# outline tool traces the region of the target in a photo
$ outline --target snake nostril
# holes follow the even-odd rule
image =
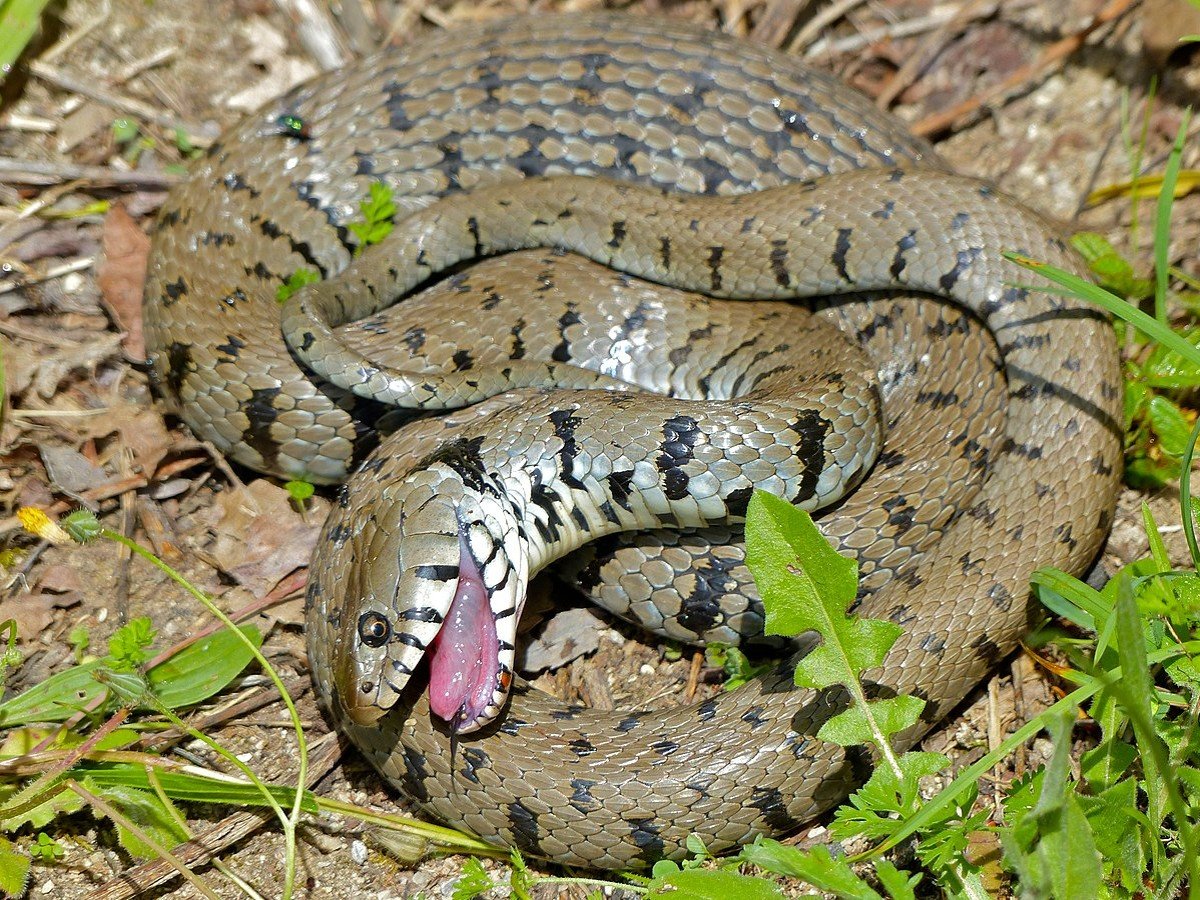
[[[363,681],[360,685],[360,691],[365,695],[372,693],[376,687],[373,681]]]
[[[385,644],[391,636],[391,625],[385,617],[375,612],[368,612],[361,616],[358,623],[358,633],[362,642],[369,647],[377,648]]]

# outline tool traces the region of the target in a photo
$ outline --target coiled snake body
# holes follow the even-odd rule
[[[787,668],[719,698],[654,714],[581,710],[532,691],[512,679],[513,627],[530,576],[590,540],[568,563],[598,600],[678,638],[725,639],[762,628],[735,534],[753,486],[811,507],[832,503],[870,469],[862,488],[821,519],[824,530],[863,570],[861,612],[900,621],[906,631],[872,681],[928,700],[920,731],[956,703],[1021,633],[1030,572],[1047,565],[1078,571],[1094,556],[1109,525],[1120,464],[1120,391],[1115,344],[1104,318],[1071,302],[1013,286],[1028,279],[998,255],[1009,248],[1072,269],[1077,262],[1041,219],[978,182],[946,174],[927,148],[844,88],[782,56],[683,25],[609,16],[522,20],[463,29],[318,79],[242,123],[210,151],[160,214],[147,292],[147,330],[157,377],[190,426],[242,463],[287,476],[342,480],[385,405],[472,407],[414,423],[384,441],[340,495],[310,572],[309,647],[315,678],[339,723],[390,781],[441,820],[561,862],[614,869],[679,855],[693,830],[714,850],[793,827],[842,796],[855,774],[845,753],[814,736],[839,699],[792,688]],[[376,179],[392,185],[405,222],[351,264],[356,204]],[[898,288],[942,294],[958,307],[892,294],[837,302],[816,316],[786,304],[724,303],[647,285],[630,274],[715,296],[776,298]],[[621,275],[557,251],[515,253],[479,264],[378,315],[391,299],[459,261],[522,247],[561,247],[613,265]],[[304,266],[326,279],[290,300],[281,323],[276,286]],[[280,131],[284,114],[303,121],[303,132]],[[669,395],[656,399],[627,390],[634,383]],[[431,654],[429,679],[408,677]],[[454,759],[449,728],[466,733]],[[817,367],[801,377],[799,356]]]

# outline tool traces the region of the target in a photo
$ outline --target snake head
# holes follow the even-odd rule
[[[427,660],[430,709],[457,733],[471,732],[490,722],[504,705],[512,679],[515,628],[527,581],[527,554],[511,552],[518,533],[512,512],[500,516],[501,505],[490,494],[473,491],[455,473],[419,471],[384,493],[387,508],[345,513],[341,525],[326,526],[333,533],[354,535],[343,544],[356,548],[321,562],[324,572],[341,571],[340,582],[323,589],[336,595],[326,606],[341,610],[328,663],[339,705],[354,724],[370,727],[397,704],[422,660]]]

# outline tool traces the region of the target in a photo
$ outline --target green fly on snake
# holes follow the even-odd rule
[[[334,720],[393,785],[430,815],[492,841],[571,865],[624,869],[684,855],[690,832],[715,851],[794,828],[839,800],[860,774],[845,752],[814,737],[836,704],[792,684],[786,666],[721,697],[656,712],[586,710],[536,692],[514,675],[515,628],[530,578],[552,563],[612,612],[678,640],[731,641],[761,635],[762,607],[745,566],[739,526],[751,491],[760,487],[814,511],[834,546],[860,560],[862,613],[899,622],[906,630],[875,677],[879,688],[919,694],[929,715],[903,739],[909,743],[964,696],[1021,635],[1030,572],[1045,565],[1080,572],[1094,557],[1110,523],[1120,465],[1121,392],[1115,342],[1104,317],[1069,301],[1013,286],[1024,279],[999,253],[1014,249],[1077,272],[1081,267],[1051,225],[981,182],[949,173],[930,148],[843,86],[784,55],[675,22],[598,14],[508,21],[464,28],[323,76],[231,129],[169,197],[157,222],[145,317],[157,380],[189,426],[240,463],[283,477],[345,483],[309,571],[308,636],[313,676]],[[375,181],[387,183],[398,205],[396,230],[357,258],[349,221]],[[322,274],[281,307],[277,286],[302,267]]]

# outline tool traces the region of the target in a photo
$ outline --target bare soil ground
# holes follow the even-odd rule
[[[122,621],[151,615],[165,648],[207,624],[204,614],[160,573],[105,541],[81,548],[50,547],[20,532],[14,512],[32,504],[60,512],[84,502],[111,528],[144,540],[232,611],[265,598],[277,601],[251,618],[268,634],[267,653],[292,684],[313,743],[329,731],[308,686],[298,583],[325,500],[300,517],[277,487],[247,471],[230,471],[157,407],[141,366],[139,306],[145,230],[191,146],[203,146],[240,113],[322,67],[321,40],[311,36],[312,21],[281,0],[81,0],[54,14],[22,67],[3,84],[0,111],[0,328],[9,406],[0,437],[0,544],[28,554],[0,580],[1,618],[17,618],[25,662],[9,681],[11,693],[72,663],[68,634],[85,625],[96,649]],[[872,96],[939,142],[939,149],[959,170],[986,177],[1076,229],[1098,230],[1147,269],[1150,208],[1135,228],[1127,199],[1085,209],[1088,191],[1129,177],[1125,125],[1136,137],[1152,77],[1160,79],[1143,157],[1158,172],[1200,74],[1187,57],[1166,54],[1179,34],[1200,31],[1185,0],[1024,2],[904,0],[811,5],[803,0],[644,0],[620,5],[631,12],[682,17],[794,50]],[[447,896],[462,860],[437,858],[408,869],[364,843],[360,824],[332,818],[304,828],[300,896],[313,898]],[[661,647],[609,625],[591,660],[539,678],[540,686],[583,701],[650,705],[711,687],[716,675],[695,665],[690,651],[670,662]],[[1014,655],[926,744],[967,765],[1052,699],[1058,688],[1030,653]],[[590,0],[442,4],[351,0],[335,29],[345,53],[361,53],[385,42],[401,44],[470,19],[534,10],[595,8]],[[34,868],[32,897],[126,896],[143,872],[119,879],[134,863],[100,822],[80,813],[59,862]],[[221,703],[248,702],[208,728],[272,779],[294,777],[294,749],[281,708],[258,675],[243,678]],[[265,826],[219,855],[267,896],[277,894],[282,861],[281,836]],[[1148,499],[1161,524],[1178,522],[1176,497],[1127,494],[1105,558],[1109,570],[1146,552],[1137,507]],[[322,793],[387,810],[399,802],[348,749],[316,787]],[[1172,259],[1193,275],[1200,204],[1188,197],[1177,205]],[[1045,747],[1036,739],[982,784],[981,803],[994,804],[1009,781],[1043,760]],[[229,809],[193,810],[196,831],[229,827]],[[238,891],[209,868],[205,872],[221,897]],[[195,891],[174,881],[158,894],[191,898]],[[819,822],[795,839],[820,840]]]

